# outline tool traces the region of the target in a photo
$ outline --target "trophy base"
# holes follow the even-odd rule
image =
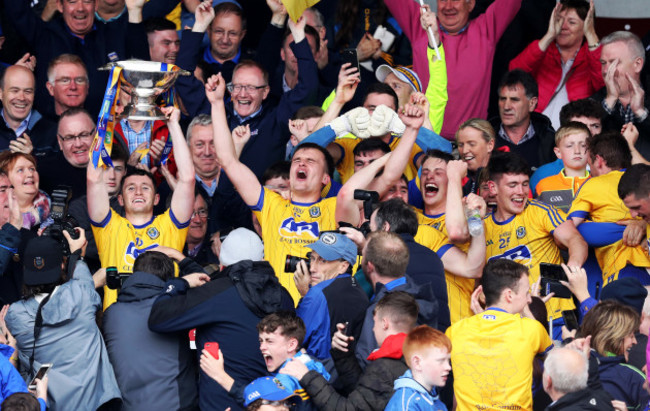
[[[123,112],[123,116],[128,118],[132,120],[165,120],[166,116],[162,112],[157,106],[147,105],[142,105],[132,106],[128,105]]]

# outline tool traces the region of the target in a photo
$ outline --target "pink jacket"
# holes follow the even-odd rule
[[[541,51],[536,40],[510,62],[509,70],[519,68],[532,74],[538,84],[539,90],[539,99],[536,111],[541,113],[547,106],[562,78],[561,55],[554,41],[545,52]],[[585,41],[576,56],[570,72],[566,85],[569,101],[573,101],[589,97],[604,86],[604,82],[601,73],[600,57],[601,53],[601,46],[590,52]]]
[[[496,0],[484,13],[469,22],[467,29],[458,35],[450,35],[440,32],[445,51],[448,80],[448,101],[440,135],[452,141],[459,125],[467,119],[476,117],[485,119],[487,115],[493,59],[496,45],[503,33],[521,7],[521,0]],[[420,24],[420,5],[412,0],[384,0],[389,10],[411,42],[413,50],[413,68],[420,78],[425,89],[428,85],[429,77],[427,54],[427,36]]]

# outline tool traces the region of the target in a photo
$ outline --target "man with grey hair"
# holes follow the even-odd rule
[[[624,124],[632,123],[638,131],[638,135],[635,146],[639,153],[645,158],[650,158],[650,118],[649,114],[650,100],[644,89],[641,79],[641,74],[645,61],[645,50],[640,39],[632,33],[625,31],[618,31],[608,35],[601,40],[602,47],[601,58],[602,75],[606,86],[592,97],[601,102],[603,107],[608,114],[604,122],[611,129],[620,130]]]
[[[80,57],[74,54],[65,53],[50,61],[47,72],[48,81],[45,85],[49,94],[53,97],[54,101],[53,112],[48,110],[46,114],[52,116],[57,117],[70,108],[76,108],[83,107],[89,91],[89,81],[86,66]],[[94,117],[98,113],[92,113]]]
[[[544,363],[543,386],[545,391],[553,401],[546,409],[547,411],[572,409],[581,410],[613,410],[612,399],[601,387],[597,377],[597,365],[593,365],[593,371],[590,376],[590,362],[585,353],[569,347],[551,349]]]
[[[193,118],[187,129],[186,137],[195,171],[196,184],[195,189],[203,192],[203,197],[207,199],[209,213],[207,237],[217,232],[243,226],[248,228],[252,228],[250,212],[237,193],[233,190],[229,184],[223,184],[227,181],[221,178],[221,167],[217,160],[213,137],[212,119],[209,114],[200,114]]]

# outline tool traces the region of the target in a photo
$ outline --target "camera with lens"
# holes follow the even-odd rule
[[[375,191],[370,191],[366,190],[356,189],[354,192],[354,199],[357,200],[363,201],[363,205],[364,215],[365,220],[358,229],[365,237],[371,232],[369,222],[372,214],[374,210],[375,205],[379,203],[379,194]]]
[[[285,267],[284,269],[285,273],[294,273],[297,269],[297,267],[300,261],[305,261],[308,270],[310,267],[310,260],[309,256],[310,254],[309,252],[306,258],[291,255],[287,255],[285,259]]]
[[[106,267],[106,286],[110,289],[114,290],[118,290],[122,288],[123,282],[132,274],[128,273],[119,273],[116,267]]]
[[[73,239],[79,239],[79,234],[75,229],[78,225],[76,219],[68,214],[68,207],[72,192],[71,188],[66,186],[59,186],[52,191],[51,200],[50,216],[52,223],[44,230],[43,235],[51,237],[62,245],[64,255],[69,255],[70,253],[68,242],[63,235],[63,231],[67,231]]]

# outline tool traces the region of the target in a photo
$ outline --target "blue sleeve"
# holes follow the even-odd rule
[[[452,153],[452,147],[451,142],[443,138],[436,133],[428,129],[421,127],[418,132],[415,143],[425,152],[431,149],[436,149],[448,153]]]
[[[226,278],[217,278],[200,287],[189,288],[189,284],[183,278],[173,278],[165,284],[164,292],[154,301],[148,320],[148,326],[151,331],[164,333],[182,331],[187,330],[217,321],[225,315],[232,316],[232,300],[223,296],[233,287],[231,281]]]
[[[437,250],[435,251],[439,258],[442,258],[446,252],[454,246],[453,244],[446,244],[442,246]]]
[[[300,142],[297,146],[292,149],[291,155],[293,155],[297,147],[305,143],[314,143],[326,149],[329,144],[331,144],[336,139],[336,135],[333,129],[328,125],[327,125],[315,131]]]
[[[47,407],[46,403],[42,398],[38,398],[38,401],[40,405],[40,410],[42,411],[46,411]]]
[[[607,222],[582,222],[577,228],[580,233],[590,247],[603,247],[614,243],[622,239],[625,226]]]
[[[542,165],[534,172],[530,179],[530,187],[533,194],[536,193],[536,187],[539,182],[543,179],[552,175],[558,174],[564,166],[561,159],[557,159],[556,161]]]
[[[298,62],[298,81],[295,87],[282,95],[276,113],[276,119],[277,125],[282,129],[274,131],[278,136],[282,136],[282,139],[285,144],[289,137],[288,122],[297,110],[306,104],[310,97],[315,98],[318,88],[318,73],[317,66],[306,38],[298,43],[291,43],[290,46]]]
[[[591,297],[589,297],[582,302],[580,303],[579,310],[579,321],[581,324],[585,314],[598,303],[598,301]]]
[[[13,365],[4,356],[0,356],[0,390],[1,388],[0,397],[0,402],[16,392],[28,392],[26,383]]]
[[[296,314],[304,321],[306,329],[306,335],[303,345],[306,349],[309,355],[319,359],[329,358],[331,345],[330,326],[330,320],[327,302],[322,292],[320,287],[311,289],[300,302],[296,310]]]
[[[180,97],[187,111],[190,118],[202,113],[210,114],[211,110],[211,106],[205,95],[205,88],[202,82],[197,79],[193,74],[188,76],[179,76],[174,84],[174,88]],[[184,30],[182,36],[176,64],[183,69],[193,73],[196,68],[197,62],[201,58],[200,54],[201,44],[204,33],[197,33],[190,30]]]

